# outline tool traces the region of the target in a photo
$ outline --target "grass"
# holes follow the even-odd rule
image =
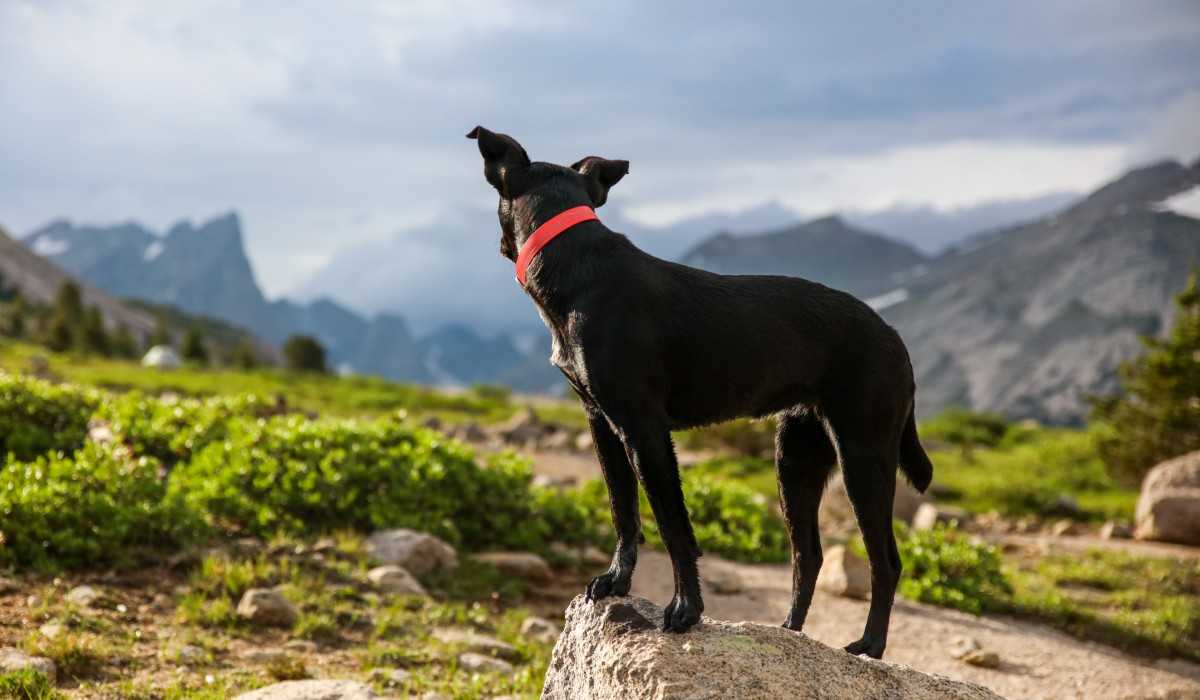
[[[1009,604],[1011,612],[1046,623],[1074,636],[1105,643],[1142,656],[1176,656],[1200,662],[1200,560],[1185,561],[1137,556],[1115,551],[1092,550],[1082,554],[1031,556],[1011,560],[1008,569],[1013,591]]]
[[[27,669],[0,674],[0,698],[16,700],[65,700],[65,696],[54,688],[47,677],[42,673]]]

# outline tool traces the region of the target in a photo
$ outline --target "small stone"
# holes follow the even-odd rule
[[[963,656],[961,660],[970,665],[983,668],[994,669],[999,667],[1001,663],[1000,658],[996,652],[989,651],[980,649],[972,651]]]
[[[378,700],[378,696],[367,686],[359,682],[346,680],[311,680],[302,680],[284,681],[236,696],[234,700]]]
[[[955,659],[963,659],[967,654],[981,649],[979,642],[971,637],[959,636],[952,639],[948,651],[949,655]]]
[[[442,693],[435,692],[430,690],[421,696],[420,700],[453,700],[450,697]]]
[[[367,575],[368,580],[379,590],[389,593],[404,595],[427,596],[427,592],[416,578],[403,567],[395,565],[386,565],[371,569]]]
[[[559,627],[554,623],[546,618],[535,616],[531,616],[524,621],[521,626],[520,631],[522,635],[533,640],[545,643],[550,643],[556,640],[559,634]]]
[[[458,661],[460,667],[471,672],[492,673],[511,673],[515,670],[512,665],[506,661],[474,652],[459,654]]]
[[[411,676],[411,672],[401,669],[375,668],[370,672],[370,679],[374,682],[381,683],[388,687],[397,687],[401,686],[407,682]]]
[[[366,545],[370,556],[382,564],[402,566],[415,576],[422,576],[437,571],[451,571],[457,568],[458,561],[455,549],[442,540],[429,534],[407,529],[402,528],[376,532],[367,538]]]
[[[241,598],[236,611],[239,617],[261,625],[288,627],[294,624],[298,617],[298,613],[294,606],[279,592],[269,589],[249,589]]]
[[[431,430],[442,431],[444,426],[443,422],[436,416],[431,416],[422,421],[423,426]]]
[[[961,525],[969,523],[972,519],[971,514],[964,509],[945,506],[939,506],[925,501],[918,506],[913,516],[911,525],[912,529],[920,531],[933,529],[938,524],[948,525],[956,522]]]
[[[1055,521],[1051,528],[1051,535],[1058,537],[1078,534],[1077,533],[1077,527],[1075,522],[1065,519]]]
[[[541,557],[535,554],[526,552],[487,552],[471,556],[474,560],[490,564],[504,574],[533,581],[547,581],[553,578],[553,573],[547,562]]]
[[[90,586],[85,585],[81,585],[70,590],[64,597],[67,602],[78,607],[90,607],[98,602],[101,597],[100,593]]]
[[[818,575],[816,586],[826,592],[845,597],[864,599],[870,597],[871,585],[869,564],[844,546],[838,545],[830,549],[824,556],[823,564]]]
[[[520,654],[516,648],[509,644],[489,636],[471,630],[456,628],[435,628],[432,634],[433,638],[443,643],[464,648],[466,651],[480,653],[513,660],[519,660]]]
[[[585,431],[578,434],[574,441],[574,446],[576,450],[583,452],[590,451],[593,449],[594,443],[593,438],[590,432]]]
[[[315,542],[311,548],[311,552],[315,554],[331,554],[337,552],[337,543],[332,537],[322,537]]]
[[[744,591],[744,584],[740,576],[734,570],[723,568],[716,568],[703,573],[702,580],[708,590],[718,594],[731,595],[740,593]]]
[[[88,439],[94,443],[104,445],[111,444],[114,440],[114,436],[110,424],[106,421],[96,419],[92,419],[88,424]]]
[[[29,669],[43,673],[53,685],[57,678],[57,668],[54,662],[48,658],[29,655],[13,647],[0,647],[0,672],[9,672]]]
[[[194,645],[185,645],[178,648],[175,654],[175,658],[181,663],[188,665],[197,665],[205,663],[208,659],[208,653],[201,647]]]
[[[252,537],[242,537],[233,541],[230,546],[231,551],[236,555],[246,557],[254,556],[263,551],[265,545],[260,539]]]
[[[56,622],[49,622],[39,627],[39,633],[43,636],[49,639],[54,639],[60,636],[65,631],[65,627],[62,623]]]
[[[277,662],[287,657],[287,652],[282,649],[269,647],[263,648],[259,648],[255,647],[244,651],[238,655],[240,659],[252,663],[256,663],[267,664]]]
[[[472,422],[460,425],[452,431],[452,435],[456,438],[471,443],[483,443],[488,441],[490,436],[478,423]]]
[[[17,581],[7,577],[0,576],[0,595],[3,595],[19,591],[20,587]]]
[[[1133,535],[1132,528],[1127,524],[1109,520],[1101,528],[1099,532],[1099,537],[1106,540],[1117,539],[1130,539]]]
[[[294,639],[284,643],[283,648],[287,650],[299,653],[308,654],[316,653],[319,649],[318,645],[314,641],[299,639]]]

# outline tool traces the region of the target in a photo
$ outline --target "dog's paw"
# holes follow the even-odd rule
[[[593,602],[612,596],[622,597],[628,594],[631,587],[631,576],[610,570],[592,579],[586,589],[585,596],[588,601]]]
[[[694,598],[676,595],[664,610],[663,631],[681,633],[686,631],[699,622],[703,609],[703,605],[698,598]]]
[[[804,619],[796,619],[793,615],[789,614],[788,618],[781,625],[783,628],[798,632],[802,631],[804,623]]]
[[[855,655],[866,655],[872,658],[881,659],[883,654],[886,642],[882,641],[877,641],[865,636],[864,637],[846,646],[845,651]]]

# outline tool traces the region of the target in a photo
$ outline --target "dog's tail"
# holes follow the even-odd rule
[[[920,492],[925,492],[931,483],[933,475],[933,465],[920,443],[916,429],[915,407],[910,409],[900,442],[900,467],[914,488]]]

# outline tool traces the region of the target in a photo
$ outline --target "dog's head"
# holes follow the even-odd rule
[[[545,162],[531,162],[524,148],[512,137],[477,126],[466,137],[476,139],[483,159],[485,179],[499,192],[498,215],[502,231],[501,254],[515,261],[521,244],[532,234],[536,226],[562,211],[576,206],[585,205],[597,208],[605,203],[609,189],[628,173],[629,163],[623,160],[610,160],[593,156],[584,157],[569,168]]]

